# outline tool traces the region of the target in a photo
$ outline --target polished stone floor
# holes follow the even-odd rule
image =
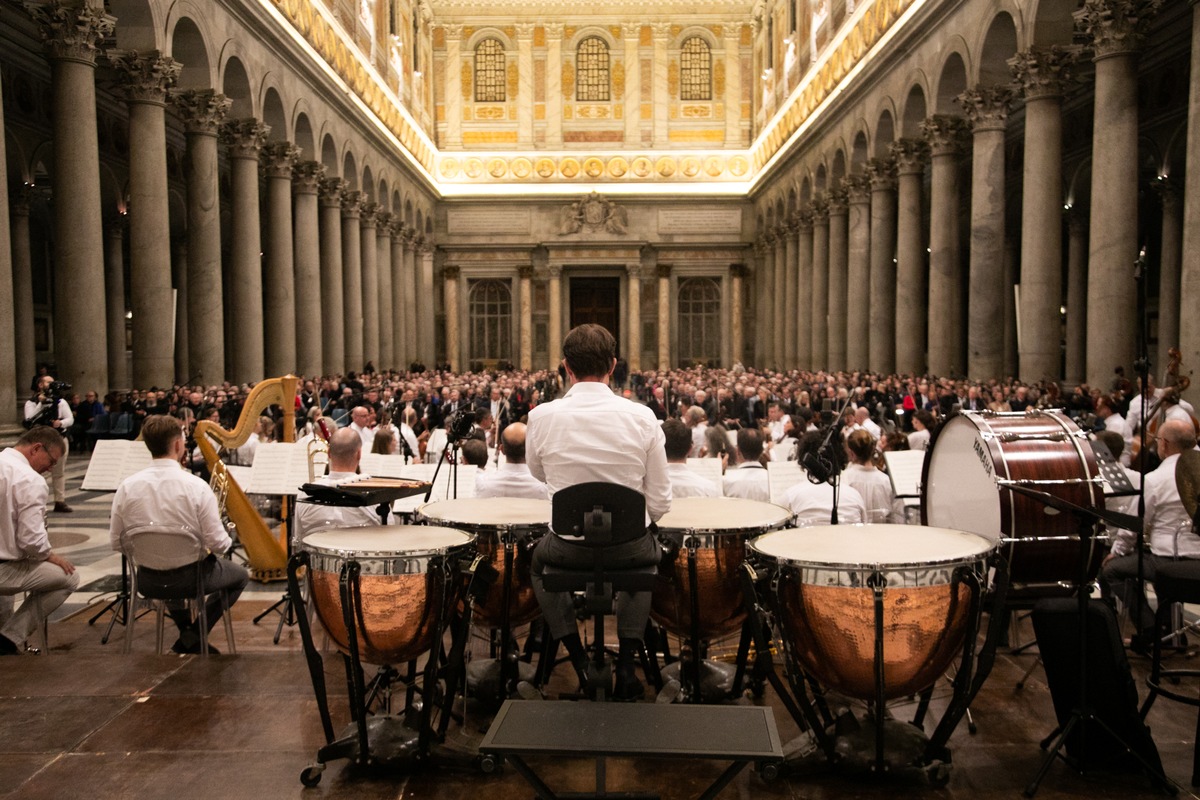
[[[359,774],[342,762],[331,762],[318,787],[303,789],[298,775],[312,761],[323,737],[296,627],[285,628],[279,645],[272,644],[273,620],[254,625],[250,620],[278,597],[281,585],[254,585],[233,610],[238,655],[198,656],[155,655],[152,616],[137,622],[132,655],[122,655],[120,626],[110,644],[100,644],[107,617],[90,626],[87,621],[112,594],[114,567],[119,564],[106,542],[108,496],[70,492],[75,515],[51,515],[51,528],[60,548],[83,567],[85,589],[75,595],[50,626],[48,653],[0,659],[0,795],[24,799],[57,798],[313,798],[530,798],[534,794],[510,766],[496,775],[483,775],[471,760],[491,718],[471,701],[462,724],[451,724],[446,745],[431,765],[421,771]],[[1002,652],[973,709],[979,732],[972,736],[963,723],[950,740],[954,763],[947,787],[934,789],[901,774],[875,778],[809,767],[768,784],[748,769],[720,794],[720,798],[788,798],[928,796],[966,798],[1017,797],[1041,763],[1040,741],[1054,726],[1054,712],[1044,673],[1039,667],[1019,692],[1014,685],[1036,656]],[[724,768],[718,761],[615,760],[609,763],[609,790],[651,791],[671,800],[696,797]],[[1197,710],[1161,699],[1147,718],[1169,777],[1180,784],[1181,794],[1197,796],[1189,786]],[[1056,762],[1044,782],[1038,797],[1150,797],[1154,790],[1140,775],[1109,771],[1079,775]],[[590,761],[530,760],[555,790],[590,790],[594,772]],[[341,657],[328,653],[324,661],[338,730],[348,720]],[[794,739],[799,731],[769,687],[761,701],[772,707],[784,742]],[[926,729],[939,719],[950,690],[943,685],[936,695]],[[569,687],[561,667],[549,687],[552,696]],[[1132,658],[1141,697],[1147,660]],[[913,704],[900,703],[890,708],[897,719],[911,718]],[[71,467],[71,487],[78,487],[83,467],[77,460]],[[212,641],[227,652],[220,627]],[[1028,635],[1028,622],[1016,635]]]

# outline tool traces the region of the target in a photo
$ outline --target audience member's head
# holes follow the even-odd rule
[[[690,429],[681,421],[674,419],[670,419],[661,423],[665,439],[665,451],[668,462],[679,463],[684,463],[692,447],[692,438]]]

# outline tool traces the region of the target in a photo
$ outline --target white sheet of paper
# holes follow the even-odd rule
[[[786,507],[787,503],[784,498],[788,490],[793,486],[806,479],[804,472],[797,461],[784,461],[767,463],[770,498],[770,502]]]
[[[296,443],[264,443],[256,448],[248,486],[243,486],[248,493],[275,495],[295,495],[299,493],[299,487],[308,481],[307,449],[305,445]]]
[[[715,484],[717,489],[720,493],[722,486],[722,478],[721,459],[717,458],[687,458],[687,466],[703,478]]]
[[[115,440],[97,440],[81,488],[86,491],[115,492],[125,478],[151,465],[153,460],[143,441]]]
[[[399,479],[405,477],[404,471],[407,467],[404,456],[400,455],[387,455],[375,453],[363,454],[360,463],[360,469],[362,473],[375,477]]]
[[[888,468],[888,474],[892,482],[893,488],[897,497],[919,497],[922,472],[926,451],[890,451],[883,454]]]
[[[473,465],[460,465],[457,470],[457,498],[471,498],[475,496],[475,476],[478,468]],[[439,472],[430,497],[429,502],[454,498],[455,494],[451,486],[452,465],[444,464]],[[430,464],[414,464],[405,469],[400,477],[413,480],[432,481],[436,465]],[[393,511],[400,513],[407,513],[415,511],[426,501],[424,493],[409,497],[393,502]]]

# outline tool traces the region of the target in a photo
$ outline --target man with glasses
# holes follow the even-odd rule
[[[51,470],[66,455],[65,441],[56,429],[48,426],[35,426],[20,437],[15,446],[0,452],[0,566],[0,655],[20,654],[27,637],[43,623],[45,618],[60,606],[78,586],[79,577],[70,561],[54,553],[51,548],[45,522],[49,492],[43,473]],[[22,591],[28,594],[16,613],[12,613],[12,596]]]

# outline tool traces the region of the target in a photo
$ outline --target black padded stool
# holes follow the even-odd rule
[[[1169,626],[1171,610],[1173,602],[1200,603],[1200,560],[1182,560],[1161,565],[1157,569],[1154,584],[1158,599],[1157,626],[1160,631]],[[1162,669],[1162,637],[1154,636],[1151,673],[1146,682],[1150,692],[1141,710],[1141,716],[1145,717],[1154,701],[1159,696],[1193,706],[1200,707],[1200,698],[1194,694],[1189,696],[1163,685],[1166,679],[1191,678],[1200,677],[1200,669]],[[1193,757],[1192,786],[1200,786],[1200,715],[1198,715],[1196,748]]]
[[[552,506],[552,525],[555,533],[584,537],[572,543],[591,550],[591,568],[584,570],[544,564],[542,575],[544,589],[555,592],[584,592],[585,608],[592,614],[595,625],[593,651],[588,670],[588,690],[597,701],[611,698],[612,674],[604,652],[604,616],[613,613],[616,591],[643,592],[653,590],[657,575],[657,564],[627,568],[612,568],[604,563],[612,548],[647,535],[645,520],[645,499],[639,492],[620,485],[598,482],[590,482],[569,487],[555,493]]]

